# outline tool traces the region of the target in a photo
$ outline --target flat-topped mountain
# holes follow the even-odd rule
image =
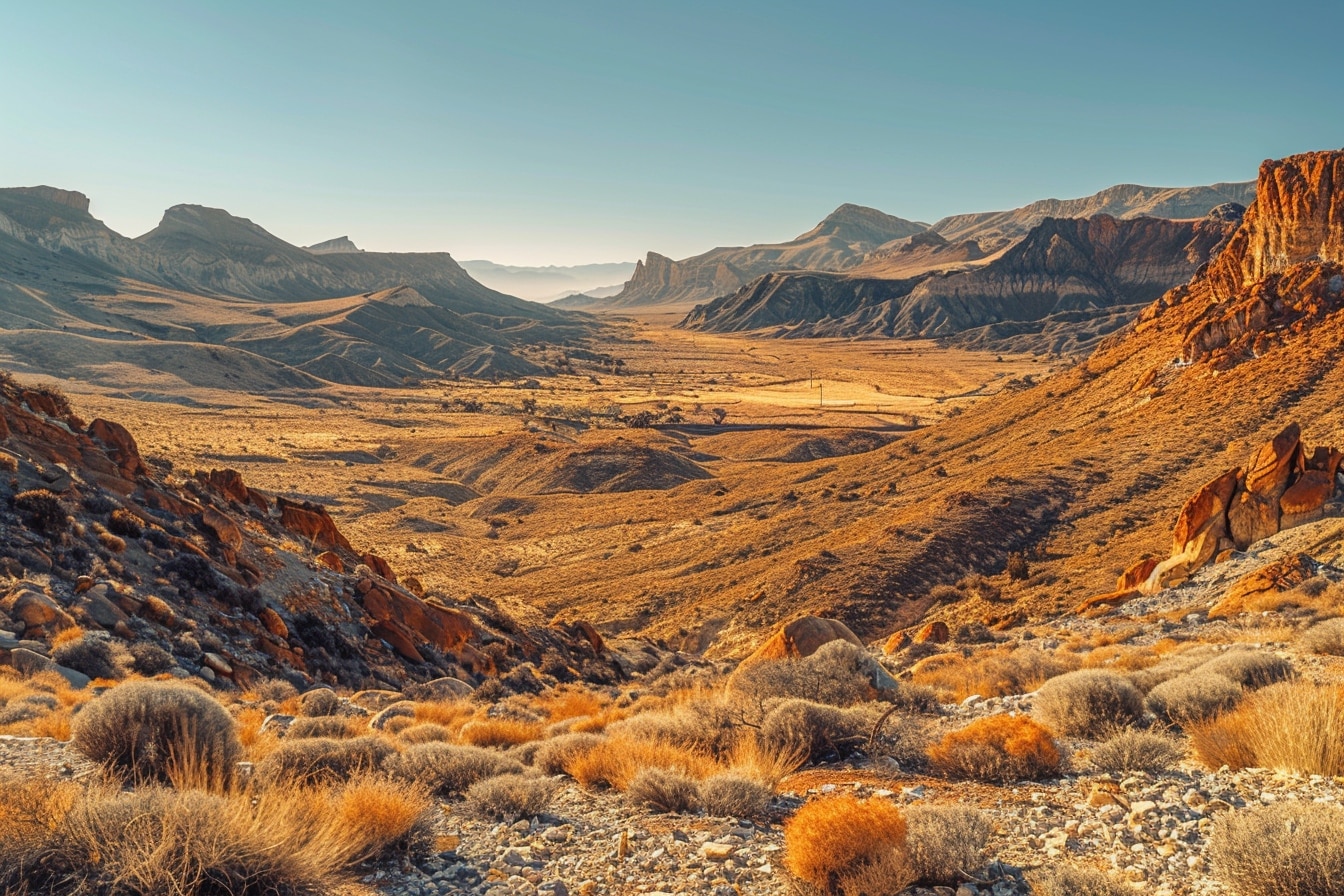
[[[384,253],[360,251],[345,237],[304,250],[279,238],[253,222],[220,209],[184,204],[167,209],[158,227],[134,240],[119,235],[88,213],[88,198],[74,192],[41,187],[0,190],[0,332],[0,350],[18,368],[67,375],[84,366],[126,363],[148,369],[186,369],[194,385],[294,388],[333,383],[394,385],[404,380],[446,375],[533,374],[541,369],[515,352],[520,345],[580,337],[592,329],[582,317],[491,290],[473,279],[448,253]],[[404,287],[417,296],[414,313],[384,297]],[[217,363],[235,372],[211,371]]]
[[[844,203],[809,231],[785,243],[719,248],[691,258],[675,260],[651,251],[638,265],[622,292],[612,298],[593,303],[568,303],[607,308],[625,308],[701,301],[729,293],[760,275],[779,270],[839,270],[857,263],[865,254],[882,245],[927,230],[926,225],[891,216],[870,208]]]

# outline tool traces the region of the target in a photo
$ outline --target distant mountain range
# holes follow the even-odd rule
[[[1086,218],[1104,214],[1121,220],[1147,216],[1168,219],[1199,219],[1218,206],[1228,203],[1247,204],[1254,195],[1254,182],[1180,188],[1117,185],[1088,197],[1070,200],[1044,199],[1013,210],[950,216],[930,225],[891,216],[877,210],[850,204],[842,205],[811,230],[786,243],[720,248],[678,261],[651,251],[618,295],[600,301],[585,297],[562,301],[562,306],[596,311],[700,303],[726,296],[762,276],[783,271],[854,272],[880,279],[909,277],[932,271],[987,261],[1018,241],[1047,218]]]
[[[46,187],[0,189],[0,356],[20,367],[67,372],[74,363],[93,381],[100,378],[95,367],[129,363],[149,369],[178,370],[198,384],[252,388],[301,387],[330,382],[384,386],[412,378],[459,374],[479,376],[529,374],[541,370],[516,352],[524,344],[577,338],[592,332],[592,323],[573,314],[497,292],[477,282],[446,253],[361,253],[344,237],[306,249],[289,244],[250,221],[219,209],[183,204],[168,209],[156,229],[133,240],[116,233],[89,214],[89,199],[81,193]]]
[[[485,260],[467,260],[459,263],[475,279],[491,288],[534,301],[548,302],[578,294],[598,297],[618,294],[636,269],[636,262],[599,263],[571,266],[528,266],[504,265]]]
[[[928,225],[898,218],[870,208],[845,203],[834,211],[814,228],[785,243],[718,249],[678,262],[653,252],[638,264],[623,290],[612,298],[594,301],[579,297],[561,300],[560,307],[614,309],[699,301],[727,294],[761,275],[779,270],[841,270],[856,263],[866,254],[887,243],[925,231]]]

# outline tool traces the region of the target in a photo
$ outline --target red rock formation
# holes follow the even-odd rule
[[[400,589],[366,579],[359,584],[364,609],[375,621],[374,630],[405,657],[417,662],[422,660],[417,649],[418,645],[428,644],[445,653],[456,650],[466,644],[476,630],[471,618],[462,612],[427,603]],[[396,633],[396,638],[386,637],[386,632]]]
[[[915,643],[923,643],[944,644],[951,640],[951,634],[946,623],[941,621],[934,621],[927,624],[916,633],[913,639]]]
[[[326,548],[342,548],[354,554],[353,547],[337,527],[325,507],[311,502],[294,502],[277,496],[276,503],[279,510],[281,525],[303,539],[309,544]]]
[[[742,665],[760,660],[794,658],[810,656],[824,644],[834,640],[844,640],[862,647],[862,643],[848,627],[838,621],[811,616],[803,616],[784,625],[744,661]]]
[[[324,551],[315,558],[318,563],[330,569],[339,573],[345,572],[345,564],[341,557],[335,551]]]
[[[1230,470],[1209,483],[1187,501],[1179,516],[1173,534],[1173,556],[1151,567],[1139,590],[1149,593],[1178,584],[1227,549],[1244,550],[1255,542],[1290,527],[1318,518],[1336,490],[1335,476],[1344,458],[1344,452],[1331,448],[1319,448],[1308,454],[1302,442],[1298,425],[1294,422],[1253,453],[1245,468]],[[1120,592],[1149,561],[1141,561],[1124,574],[1118,583]],[[1100,600],[1096,598],[1080,606],[1080,610]]]
[[[389,563],[381,557],[372,553],[365,553],[361,555],[361,562],[370,567],[375,574],[393,583],[397,583],[397,578]]]
[[[1209,618],[1229,617],[1251,609],[1254,601],[1290,590],[1315,575],[1317,570],[1315,561],[1305,554],[1297,553],[1267,565],[1239,579],[1228,591],[1222,600],[1209,611]]]
[[[250,504],[264,511],[269,511],[269,502],[266,496],[246,486],[240,473],[231,469],[218,470],[212,469],[207,473],[197,472],[196,478],[218,494],[244,505]]]
[[[122,425],[99,418],[90,423],[88,434],[107,448],[109,457],[114,461],[124,477],[133,482],[141,475],[146,475],[148,471],[140,455],[137,444],[129,432]]]

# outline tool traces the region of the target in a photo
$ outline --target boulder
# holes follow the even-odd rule
[[[1116,592],[1124,592],[1136,589],[1146,582],[1159,562],[1153,558],[1145,558],[1132,565],[1119,576],[1116,583]]]
[[[363,594],[362,601],[365,611],[376,621],[375,632],[396,647],[396,643],[386,633],[390,632],[399,635],[401,640],[409,640],[413,649],[422,644],[429,644],[441,652],[453,651],[465,644],[476,630],[470,617],[464,613],[426,602],[394,586],[375,584]]]
[[[294,502],[277,496],[276,503],[280,513],[280,524],[312,545],[329,549],[334,548],[342,548],[353,553],[352,545],[339,530],[324,506],[310,502]]]
[[[108,456],[117,467],[125,479],[134,483],[139,476],[148,475],[148,470],[142,459],[135,441],[127,429],[118,423],[99,418],[90,423],[87,431],[88,435],[103,445]]]
[[[1244,576],[1232,585],[1223,598],[1208,613],[1209,618],[1229,617],[1248,611],[1257,600],[1291,590],[1317,574],[1318,565],[1309,555],[1296,553],[1277,561],[1266,565]]]
[[[0,609],[13,619],[24,624],[23,634],[30,639],[39,639],[76,625],[75,620],[52,598],[40,592],[28,589],[20,589],[0,601]]]
[[[812,616],[803,616],[788,622],[779,629],[742,664],[758,660],[794,658],[810,656],[824,644],[834,640],[843,640],[862,647],[862,643],[848,627],[838,621]]]
[[[951,633],[946,623],[942,621],[934,621],[925,625],[915,634],[913,639],[915,643],[925,643],[944,644],[951,640]]]
[[[414,719],[416,711],[416,704],[411,701],[401,701],[390,705],[380,711],[370,719],[369,727],[374,730],[383,730],[392,719],[399,718],[405,718]]]
[[[1280,530],[1280,499],[1287,489],[1290,479],[1302,466],[1302,450],[1299,426],[1294,422],[1256,451],[1244,469],[1242,489],[1227,511],[1229,533],[1238,550],[1245,550],[1252,543],[1275,534]]]
[[[319,564],[339,573],[345,573],[345,564],[341,557],[336,553],[332,551],[324,551],[317,555],[315,559]]]
[[[258,614],[258,618],[262,625],[269,633],[282,641],[288,641],[289,633],[286,623],[275,610],[269,607],[264,607]]]
[[[1220,540],[1227,535],[1227,510],[1239,480],[1240,470],[1234,469],[1226,472],[1205,485],[1189,499],[1179,514],[1173,535],[1173,556],[1155,565],[1140,590],[1151,593],[1184,581],[1192,572],[1205,564],[1218,553]]]
[[[240,550],[244,542],[242,531],[231,518],[209,506],[204,506],[201,512],[201,523],[220,543],[234,551]]]
[[[353,694],[348,700],[351,704],[373,712],[377,712],[393,704],[404,700],[404,696],[398,691],[374,689],[366,689]]]
[[[250,504],[265,512],[269,510],[269,502],[264,495],[247,487],[240,473],[231,469],[217,470],[213,469],[206,473],[197,472],[196,478],[217,493],[241,504]]]
[[[474,688],[468,683],[452,677],[443,677],[418,685],[436,700],[454,700],[468,697],[474,692]]]
[[[392,583],[397,583],[397,578],[389,563],[381,557],[375,554],[370,553],[366,553],[361,556],[361,561],[371,569],[375,574]]]
[[[1280,525],[1283,529],[1289,528],[1319,519],[1324,515],[1324,508],[1335,493],[1335,479],[1334,474],[1325,470],[1309,469],[1300,476],[1296,482],[1285,491],[1280,499],[1281,518]]]
[[[10,651],[10,662],[17,671],[24,675],[32,675],[43,672],[55,672],[65,678],[72,688],[83,689],[91,683],[91,679],[82,673],[55,663],[52,659],[25,648],[16,648]]]

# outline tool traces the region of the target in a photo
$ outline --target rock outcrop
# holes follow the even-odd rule
[[[1334,448],[1320,448],[1309,453],[1301,441],[1300,427],[1294,422],[1255,452],[1245,466],[1225,472],[1197,491],[1182,508],[1173,531],[1173,555],[1152,567],[1143,582],[1128,583],[1147,594],[1182,583],[1191,574],[1226,551],[1245,550],[1254,543],[1287,528],[1319,517],[1337,491],[1337,476],[1344,453]]]
[[[743,665],[758,661],[809,657],[825,644],[835,640],[841,640],[862,647],[862,643],[849,628],[839,621],[812,616],[802,616],[783,625],[751,655],[743,661]]]

